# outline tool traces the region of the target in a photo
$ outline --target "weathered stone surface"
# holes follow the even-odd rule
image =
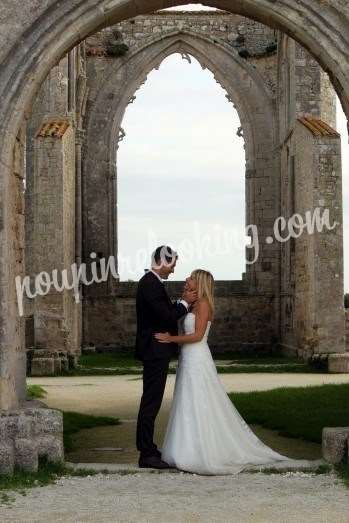
[[[15,438],[14,443],[15,462],[15,466],[27,472],[36,472],[38,469],[38,451],[37,444],[36,440],[28,438]]]
[[[49,270],[64,260],[68,263],[74,259],[72,238],[74,177],[81,169],[88,174],[82,199],[85,211],[82,241],[85,247],[84,258],[88,261],[90,251],[105,257],[116,252],[116,165],[109,160],[117,153],[117,136],[125,108],[148,72],[180,46],[182,52],[194,55],[203,66],[212,68],[216,78],[227,91],[227,97],[238,108],[244,134],[246,153],[246,213],[248,222],[257,225],[260,237],[273,236],[273,224],[279,212],[278,188],[274,181],[278,175],[278,165],[274,157],[278,141],[283,142],[282,154],[290,144],[282,141],[290,129],[297,130],[296,116],[307,114],[322,118],[333,124],[335,119],[334,98],[327,77],[309,53],[287,37],[251,20],[224,12],[184,13],[161,12],[122,22],[90,37],[52,69],[35,102],[28,129],[27,163],[28,169],[26,200],[28,215],[26,230],[28,268],[32,276],[42,268]],[[321,296],[315,296],[309,284],[311,278],[327,280],[329,275],[304,264],[305,247],[312,239],[298,240],[296,264],[291,262],[290,241],[281,255],[277,245],[262,244],[258,262],[246,267],[247,296],[229,296],[227,281],[218,283],[227,287],[227,297],[217,300],[219,312],[211,336],[211,343],[220,350],[266,350],[278,342],[287,351],[306,359],[327,350],[339,352],[343,350],[344,334],[340,329],[341,315],[334,317],[316,302]],[[78,316],[82,310],[71,300],[54,293],[28,304],[27,317],[34,316],[34,343],[41,350],[49,349],[48,354],[32,352],[32,375],[48,375],[66,370],[69,364],[64,355],[51,361],[50,350],[66,348],[73,355],[81,337]],[[135,324],[134,298],[128,295],[128,284],[119,284],[112,279],[85,289],[83,343],[111,344],[121,348],[130,348],[134,346]],[[302,136],[297,146],[292,145],[301,177],[309,169],[314,175],[320,162],[322,175],[318,195],[323,191],[331,208],[339,215],[341,209],[332,203],[340,200],[338,145],[312,142],[313,150],[311,160],[302,147],[304,141]],[[340,262],[341,238],[339,234],[336,239],[336,253],[316,242],[321,255],[337,256],[336,279],[326,295],[322,287],[322,302],[331,303],[334,311],[341,300],[343,280]],[[283,214],[304,210],[302,200],[291,194],[287,178],[291,165],[281,165],[284,174],[282,208]],[[36,132],[44,122],[57,117],[67,122],[64,133],[59,138]],[[124,44],[129,48],[122,57],[109,53],[111,42]],[[305,312],[311,305],[317,310],[316,323]],[[46,244],[35,228],[45,226]],[[283,297],[279,296],[279,272],[282,272]],[[242,48],[248,53],[242,62],[239,53]],[[79,131],[72,132],[74,118],[78,123]],[[296,279],[298,285],[292,292],[287,291]],[[279,110],[275,111],[272,100],[278,99]],[[323,269],[334,266],[324,259]],[[294,197],[296,208],[287,208]],[[76,230],[82,234],[80,221]],[[279,321],[282,328],[278,339]],[[109,194],[107,206],[104,195]],[[72,66],[79,59],[79,67]],[[319,182],[314,178],[314,188]]]
[[[48,461],[53,462],[58,462],[63,461],[64,457],[64,451],[63,442],[62,438],[59,438],[55,436],[46,435],[37,438],[38,451],[39,457],[46,457]]]
[[[329,372],[334,373],[349,373],[349,353],[347,352],[348,353],[336,354],[330,354],[328,360],[328,368]]]
[[[323,458],[330,463],[334,464],[338,464],[344,461],[348,461],[348,451],[349,431],[349,427],[332,427],[330,428],[324,428],[322,435],[322,450]]]
[[[8,474],[12,473],[15,466],[22,470],[33,472],[37,471],[38,467],[38,460],[39,456],[46,457],[49,462],[64,461],[63,432],[63,417],[60,411],[44,408],[27,408],[10,412],[0,411],[0,474]]]
[[[244,352],[265,352],[271,349],[274,343],[274,333],[272,327],[273,308],[270,297],[252,293],[248,291],[248,286],[239,281],[217,281],[216,286],[216,319],[211,328],[209,342],[213,352],[220,352],[234,350]],[[106,345],[111,344],[110,351],[125,349],[133,350],[135,344],[136,324],[135,295],[137,283],[121,282],[115,287],[115,296],[111,297],[86,298],[85,306],[84,334],[86,341],[106,351]],[[169,282],[165,284],[171,297],[175,299],[180,295],[184,282]]]
[[[243,18],[220,13],[187,16],[183,13],[157,13],[121,23],[87,39],[87,84],[89,88],[85,153],[83,157],[84,171],[92,174],[87,178],[84,200],[88,212],[85,218],[85,260],[91,251],[99,252],[106,257],[117,249],[116,234],[106,235],[105,231],[115,229],[115,192],[109,178],[117,179],[117,165],[109,159],[117,154],[116,130],[120,129],[124,110],[150,70],[155,67],[180,44],[180,50],[196,57],[202,65],[211,68],[217,80],[227,91],[227,98],[233,101],[241,118],[246,150],[246,222],[256,224],[262,243],[258,261],[246,267],[246,279],[248,297],[229,295],[227,282],[216,282],[220,287],[227,286],[226,298],[217,300],[218,310],[211,334],[211,345],[219,350],[262,350],[278,343],[284,351],[307,360],[318,354],[344,351],[343,281],[342,228],[338,228],[335,234],[326,231],[312,236],[304,233],[302,239],[288,241],[285,245],[264,243],[267,236],[274,237],[273,224],[280,214],[288,218],[295,213],[313,212],[323,198],[332,218],[341,223],[341,187],[340,140],[314,137],[298,123],[297,117],[304,115],[320,118],[335,126],[335,98],[327,76],[308,52],[285,35],[270,33],[269,28]],[[111,343],[120,348],[133,348],[135,332],[135,311],[131,284],[110,282],[87,287],[84,305],[84,342],[100,345]],[[104,48],[117,32],[118,41],[126,42],[130,49],[121,59],[94,50]],[[240,41],[249,52],[242,66],[234,60],[234,53],[238,54]],[[267,101],[263,96],[262,87],[279,102],[277,109],[267,107]],[[277,54],[264,52],[273,41],[277,41]],[[105,192],[110,194],[109,208],[102,205]],[[275,160],[275,147],[279,147],[281,168]],[[281,196],[273,180],[281,178]],[[242,90],[246,93],[243,101],[237,94]],[[104,176],[107,165],[111,177]],[[242,88],[246,79],[251,87]],[[248,68],[254,66],[255,77]],[[223,63],[224,76],[219,70]],[[275,144],[271,134],[277,135]],[[104,190],[96,193],[96,186]]]
[[[36,434],[63,434],[63,415],[61,411],[50,409],[29,409],[28,414],[30,416],[35,420],[34,424],[35,424],[34,430]]]
[[[32,360],[31,373],[32,376],[50,376],[54,375],[56,366],[55,362],[57,361],[52,357],[50,358],[35,358]]]
[[[96,353],[96,347],[93,345],[88,345],[83,347],[82,348],[82,354],[92,354]]]
[[[13,473],[15,462],[13,445],[2,441],[0,444],[0,475],[8,475]]]

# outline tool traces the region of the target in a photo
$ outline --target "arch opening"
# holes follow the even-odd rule
[[[153,70],[126,110],[121,124],[126,136],[119,145],[117,155],[118,233],[118,267],[121,280],[138,280],[149,263],[149,254],[154,245],[168,243],[175,246],[181,258],[174,276],[175,280],[183,280],[196,265],[203,265],[214,272],[216,279],[225,280],[240,280],[245,269],[244,229],[245,207],[245,155],[241,124],[237,112],[227,99],[229,95],[218,86],[211,71],[203,71],[198,61],[188,54],[174,53],[163,60],[158,70]],[[136,195],[133,189],[142,186],[142,192]]]

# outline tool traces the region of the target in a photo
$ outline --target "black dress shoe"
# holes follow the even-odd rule
[[[159,457],[161,460],[161,451],[158,449],[156,448],[151,451],[151,454],[147,455],[148,454],[144,455],[141,452],[140,454],[140,458],[138,459],[144,459],[145,457],[154,456]]]
[[[171,468],[169,464],[162,460],[161,460],[158,456],[154,455],[153,456],[145,457],[141,457],[139,460],[139,467],[142,468],[147,468],[166,469]]]

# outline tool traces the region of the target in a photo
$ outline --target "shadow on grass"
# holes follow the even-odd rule
[[[64,447],[67,452],[73,450],[73,443],[72,436],[76,433],[83,429],[88,429],[103,426],[117,425],[121,424],[120,420],[116,418],[104,416],[96,416],[83,414],[75,412],[71,412],[63,411],[63,425],[64,429],[63,431]]]
[[[229,394],[234,405],[247,423],[260,425],[276,431],[283,436],[302,439],[321,444],[323,427],[340,427],[349,426],[349,384],[334,384],[300,387],[284,387],[271,390]]]

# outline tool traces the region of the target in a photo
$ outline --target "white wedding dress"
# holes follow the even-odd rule
[[[201,474],[233,474],[239,472],[249,465],[264,465],[286,460],[292,462],[293,460],[274,451],[263,443],[252,431],[231,402],[219,378],[207,341],[211,322],[209,322],[203,339],[199,342],[183,345],[180,353],[172,405],[162,450],[162,459],[181,470]],[[181,327],[185,334],[195,333],[195,315],[190,312],[185,317]]]

